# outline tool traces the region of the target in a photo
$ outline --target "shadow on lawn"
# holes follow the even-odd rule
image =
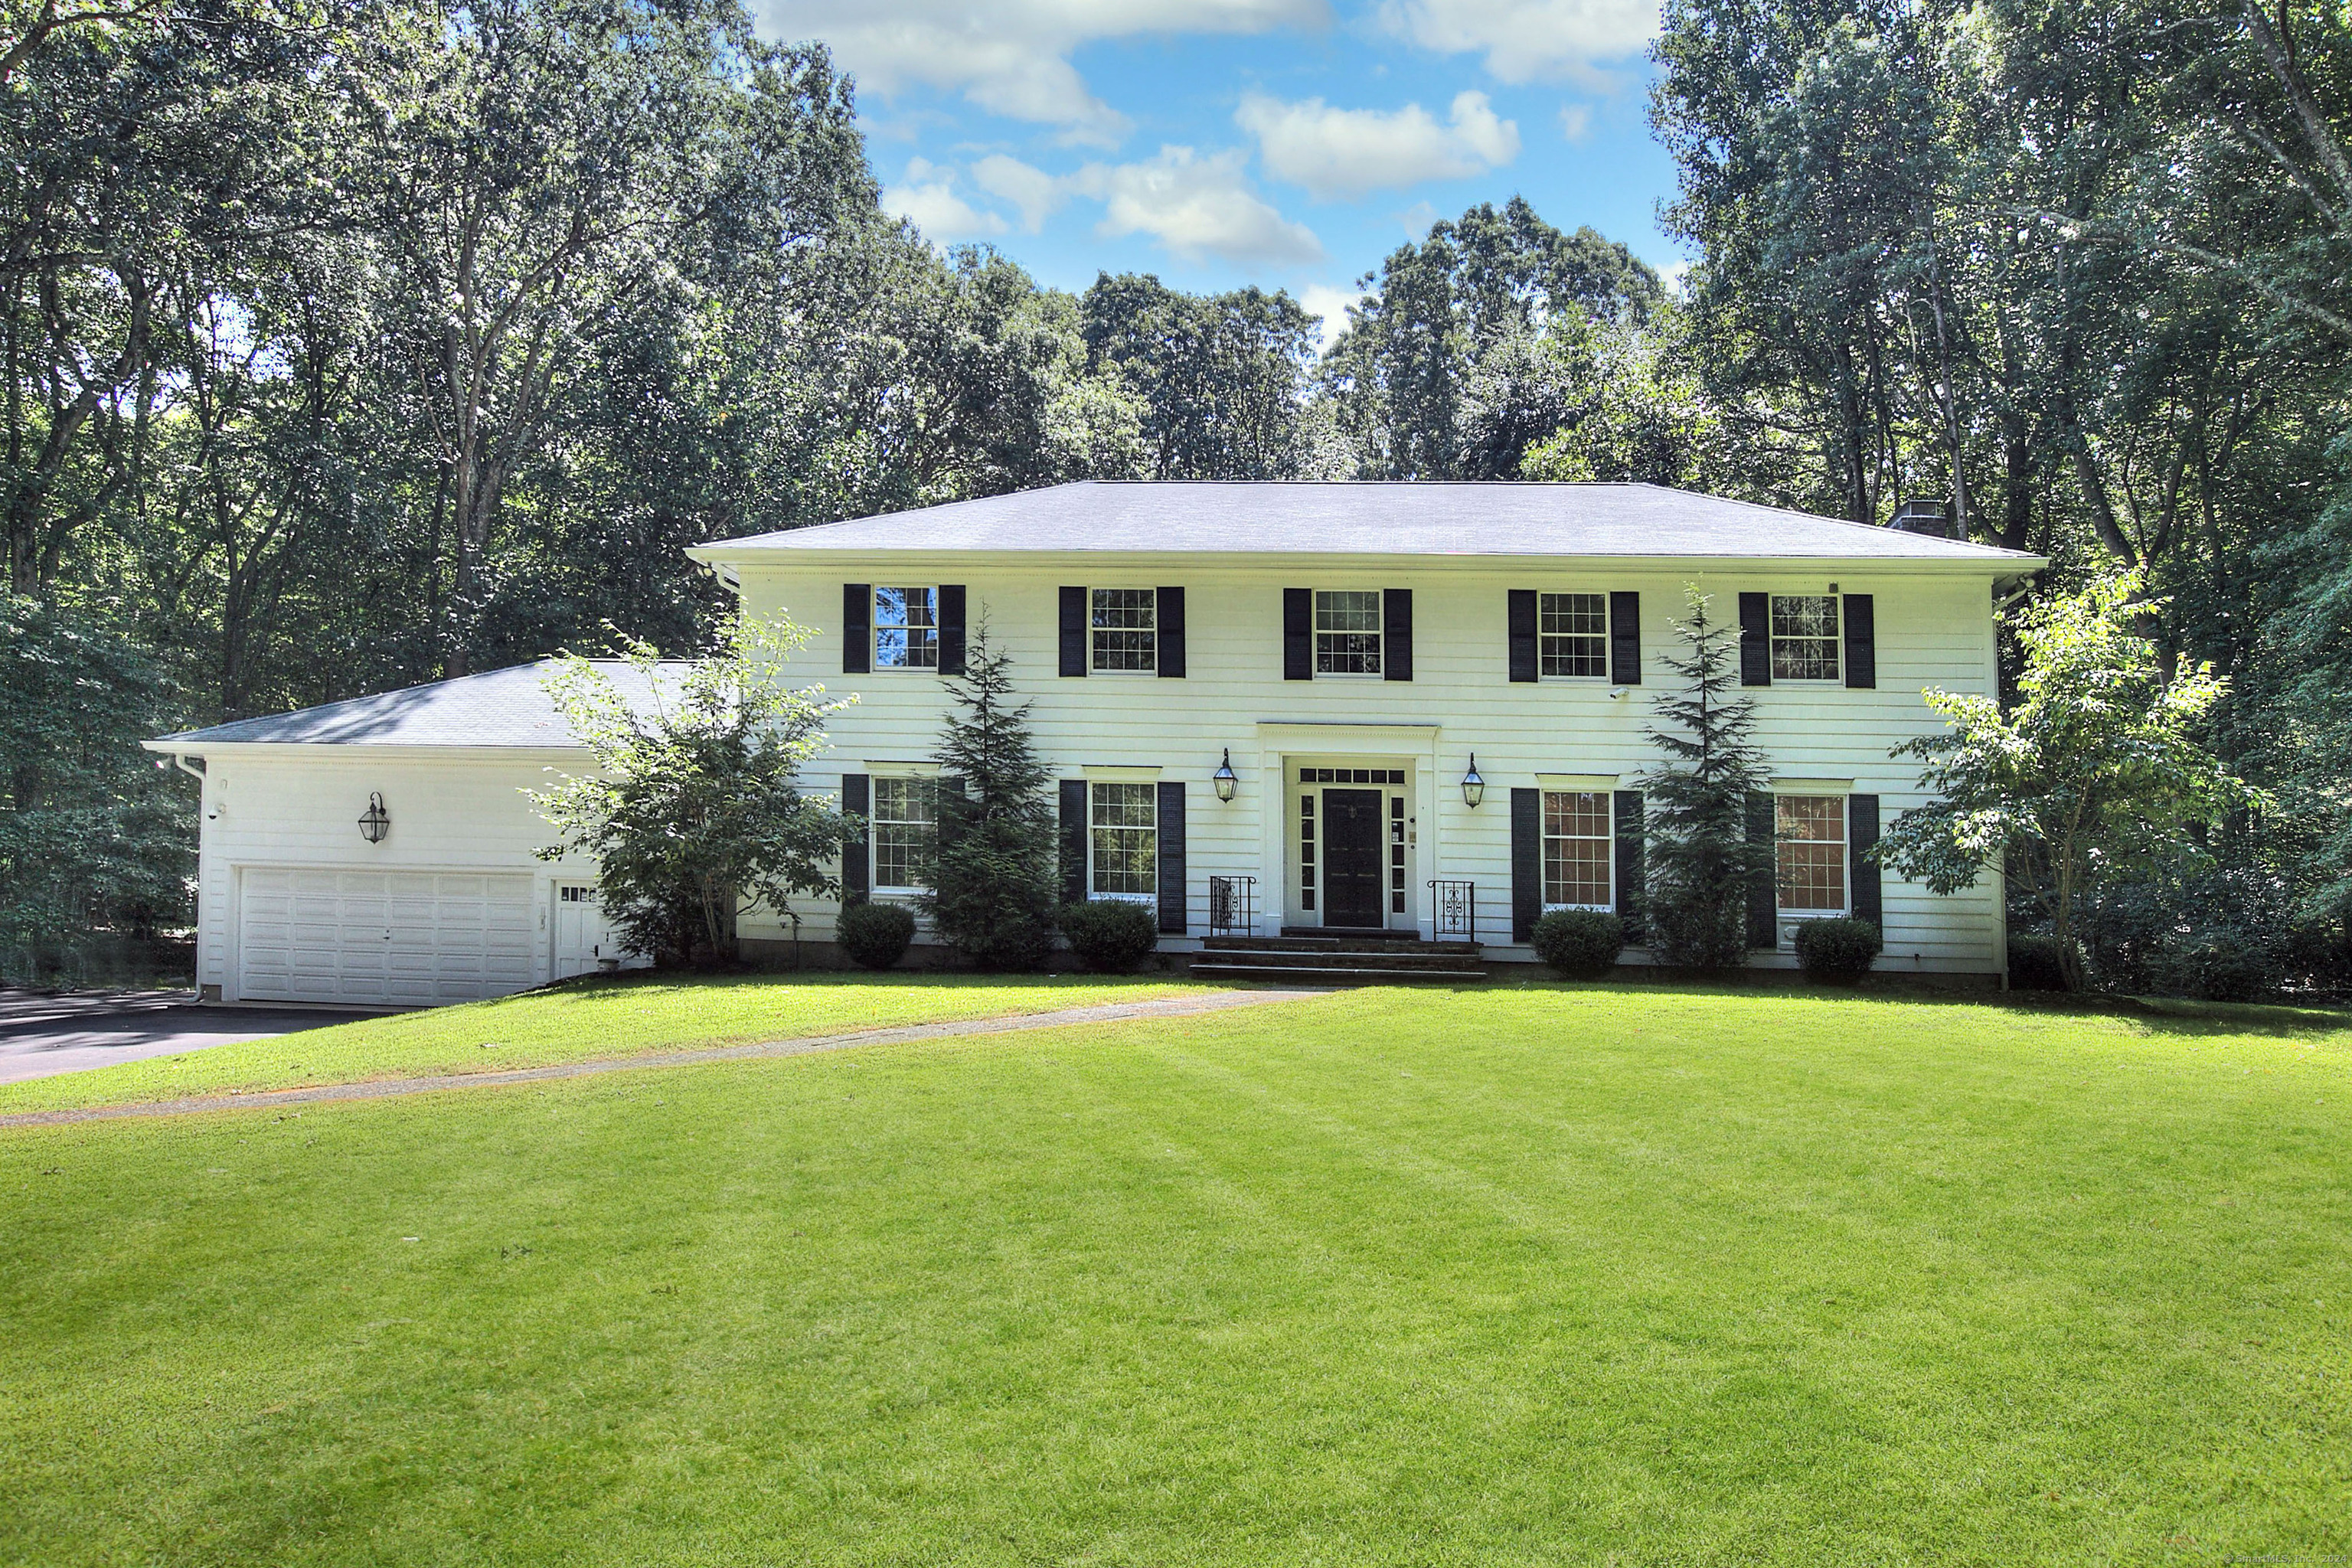
[[[2217,1003],[2180,998],[2079,994],[2033,991],[1971,991],[1916,982],[1901,975],[1874,975],[1859,987],[1812,984],[1792,973],[1778,971],[1750,978],[1704,978],[1669,974],[1622,976],[1583,982],[1532,977],[1450,988],[1466,995],[1508,990],[1672,994],[1727,999],[1775,995],[1796,999],[1975,1010],[1991,1008],[2035,1016],[2121,1019],[2153,1034],[2174,1036],[2258,1035],[2284,1038],[2352,1032],[2352,1008],[2323,1005]]]

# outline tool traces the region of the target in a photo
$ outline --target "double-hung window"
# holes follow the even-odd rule
[[[1778,904],[1781,914],[1810,916],[1843,914],[1848,908],[1846,798],[1841,795],[1781,795],[1775,797]]]
[[[874,668],[937,668],[939,665],[939,633],[936,587],[877,586],[873,592]]]
[[[1542,798],[1542,863],[1543,901],[1547,907],[1606,910],[1613,907],[1613,845],[1611,795],[1602,792],[1545,790]]]
[[[1840,627],[1839,601],[1836,595],[1773,595],[1769,602],[1769,630],[1771,675],[1774,680],[1813,680],[1834,681],[1840,678]]]
[[[916,891],[929,888],[938,841],[939,801],[938,781],[934,778],[877,776],[871,782],[870,818],[873,842],[873,882],[877,891]]]
[[[1605,594],[1545,594],[1538,595],[1538,643],[1541,677],[1606,678],[1608,674],[1608,601]]]
[[[1089,785],[1090,827],[1090,893],[1095,896],[1111,898],[1155,898],[1158,890],[1158,838],[1157,788],[1153,783],[1094,783]]]
[[[1097,671],[1153,673],[1157,666],[1157,590],[1150,588],[1093,588],[1091,592],[1091,621],[1092,667]]]
[[[1354,591],[1317,590],[1314,595],[1315,673],[1319,674],[1380,675],[1382,670],[1382,595],[1380,590]]]

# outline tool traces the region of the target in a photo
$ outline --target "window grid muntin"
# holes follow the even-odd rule
[[[1774,595],[1769,598],[1769,641],[1773,679],[1834,680],[1840,678],[1840,621],[1838,595]]]
[[[1607,674],[1607,596],[1603,594],[1545,594],[1538,595],[1538,623],[1539,672],[1544,677],[1605,678]]]
[[[1155,672],[1157,647],[1157,591],[1153,589],[1095,589],[1090,591],[1090,641],[1095,669],[1108,672]]]
[[[881,775],[872,778],[869,818],[873,837],[873,884],[877,889],[927,889],[929,864],[936,852],[939,808],[938,780],[929,777]]]
[[[1095,783],[1090,785],[1091,891],[1097,895],[1128,898],[1149,897],[1157,893],[1157,785],[1148,783]]]
[[[937,668],[939,661],[936,587],[881,586],[873,590],[874,668]]]
[[[1842,913],[1847,909],[1846,866],[1846,799],[1840,795],[1811,796],[1783,795],[1775,797],[1776,861],[1776,898],[1781,912],[1808,914]]]
[[[1376,675],[1381,673],[1382,644],[1381,592],[1317,590],[1314,598],[1314,629],[1317,674]]]
[[[1613,906],[1613,838],[1611,796],[1605,792],[1547,790],[1542,796],[1543,900],[1546,907],[1609,910]]]

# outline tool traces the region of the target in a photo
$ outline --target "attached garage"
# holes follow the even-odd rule
[[[237,994],[244,999],[417,1005],[479,999],[521,990],[535,983],[533,879],[528,875],[384,871],[351,868],[247,868],[241,872]]]

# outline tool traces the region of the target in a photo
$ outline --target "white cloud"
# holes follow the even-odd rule
[[[1564,139],[1571,143],[1581,142],[1589,133],[1591,123],[1591,110],[1587,106],[1573,104],[1563,104],[1559,110],[1559,121]]]
[[[1439,215],[1436,208],[1426,200],[1422,200],[1399,213],[1392,215],[1401,225],[1408,237],[1417,243],[1425,237],[1429,230],[1438,220]]]
[[[1313,285],[1302,289],[1298,297],[1307,312],[1321,317],[1318,353],[1328,353],[1338,338],[1349,326],[1348,308],[1360,301],[1365,297],[1357,289],[1334,288],[1325,285]]]
[[[1360,196],[1375,189],[1408,187],[1429,180],[1467,177],[1513,162],[1521,149],[1517,122],[1497,118],[1486,95],[1474,90],[1457,94],[1450,108],[1450,123],[1442,124],[1416,102],[1392,111],[1330,108],[1319,98],[1289,103],[1255,92],[1244,97],[1235,121],[1257,139],[1264,165],[1274,177],[1302,186],[1318,199]]]
[[[1070,189],[1105,202],[1105,215],[1096,232],[1108,237],[1145,232],[1178,256],[1193,260],[1209,254],[1244,265],[1281,266],[1320,261],[1324,254],[1319,239],[1304,226],[1285,218],[1254,191],[1243,168],[1244,156],[1238,150],[1199,158],[1189,146],[1164,146],[1151,161],[1118,165],[1089,164],[1069,178]]]
[[[917,158],[909,160],[903,181],[886,188],[880,198],[884,210],[911,220],[928,239],[939,244],[1003,233],[1006,225],[996,215],[977,210],[953,192],[954,173]]]
[[[1659,15],[1658,0],[1382,0],[1376,14],[1382,27],[1422,47],[1443,53],[1485,52],[1485,68],[1499,80],[1515,84],[1566,75],[1589,75],[1599,62],[1623,58],[1638,51],[1657,31]]]
[[[762,30],[773,37],[822,39],[863,87],[888,97],[914,84],[961,91],[971,102],[995,114],[1060,127],[1068,142],[1114,146],[1130,126],[1128,119],[1093,95],[1068,59],[1072,51],[1094,40],[1155,33],[1255,34],[1287,26],[1321,26],[1328,18],[1324,0],[999,0],[979,6],[963,0],[761,0]]]
[[[1063,183],[1045,172],[1007,155],[992,153],[972,164],[971,176],[982,190],[1013,204],[1020,212],[1020,226],[1024,233],[1038,233],[1045,218],[1060,206],[1067,195]]]

